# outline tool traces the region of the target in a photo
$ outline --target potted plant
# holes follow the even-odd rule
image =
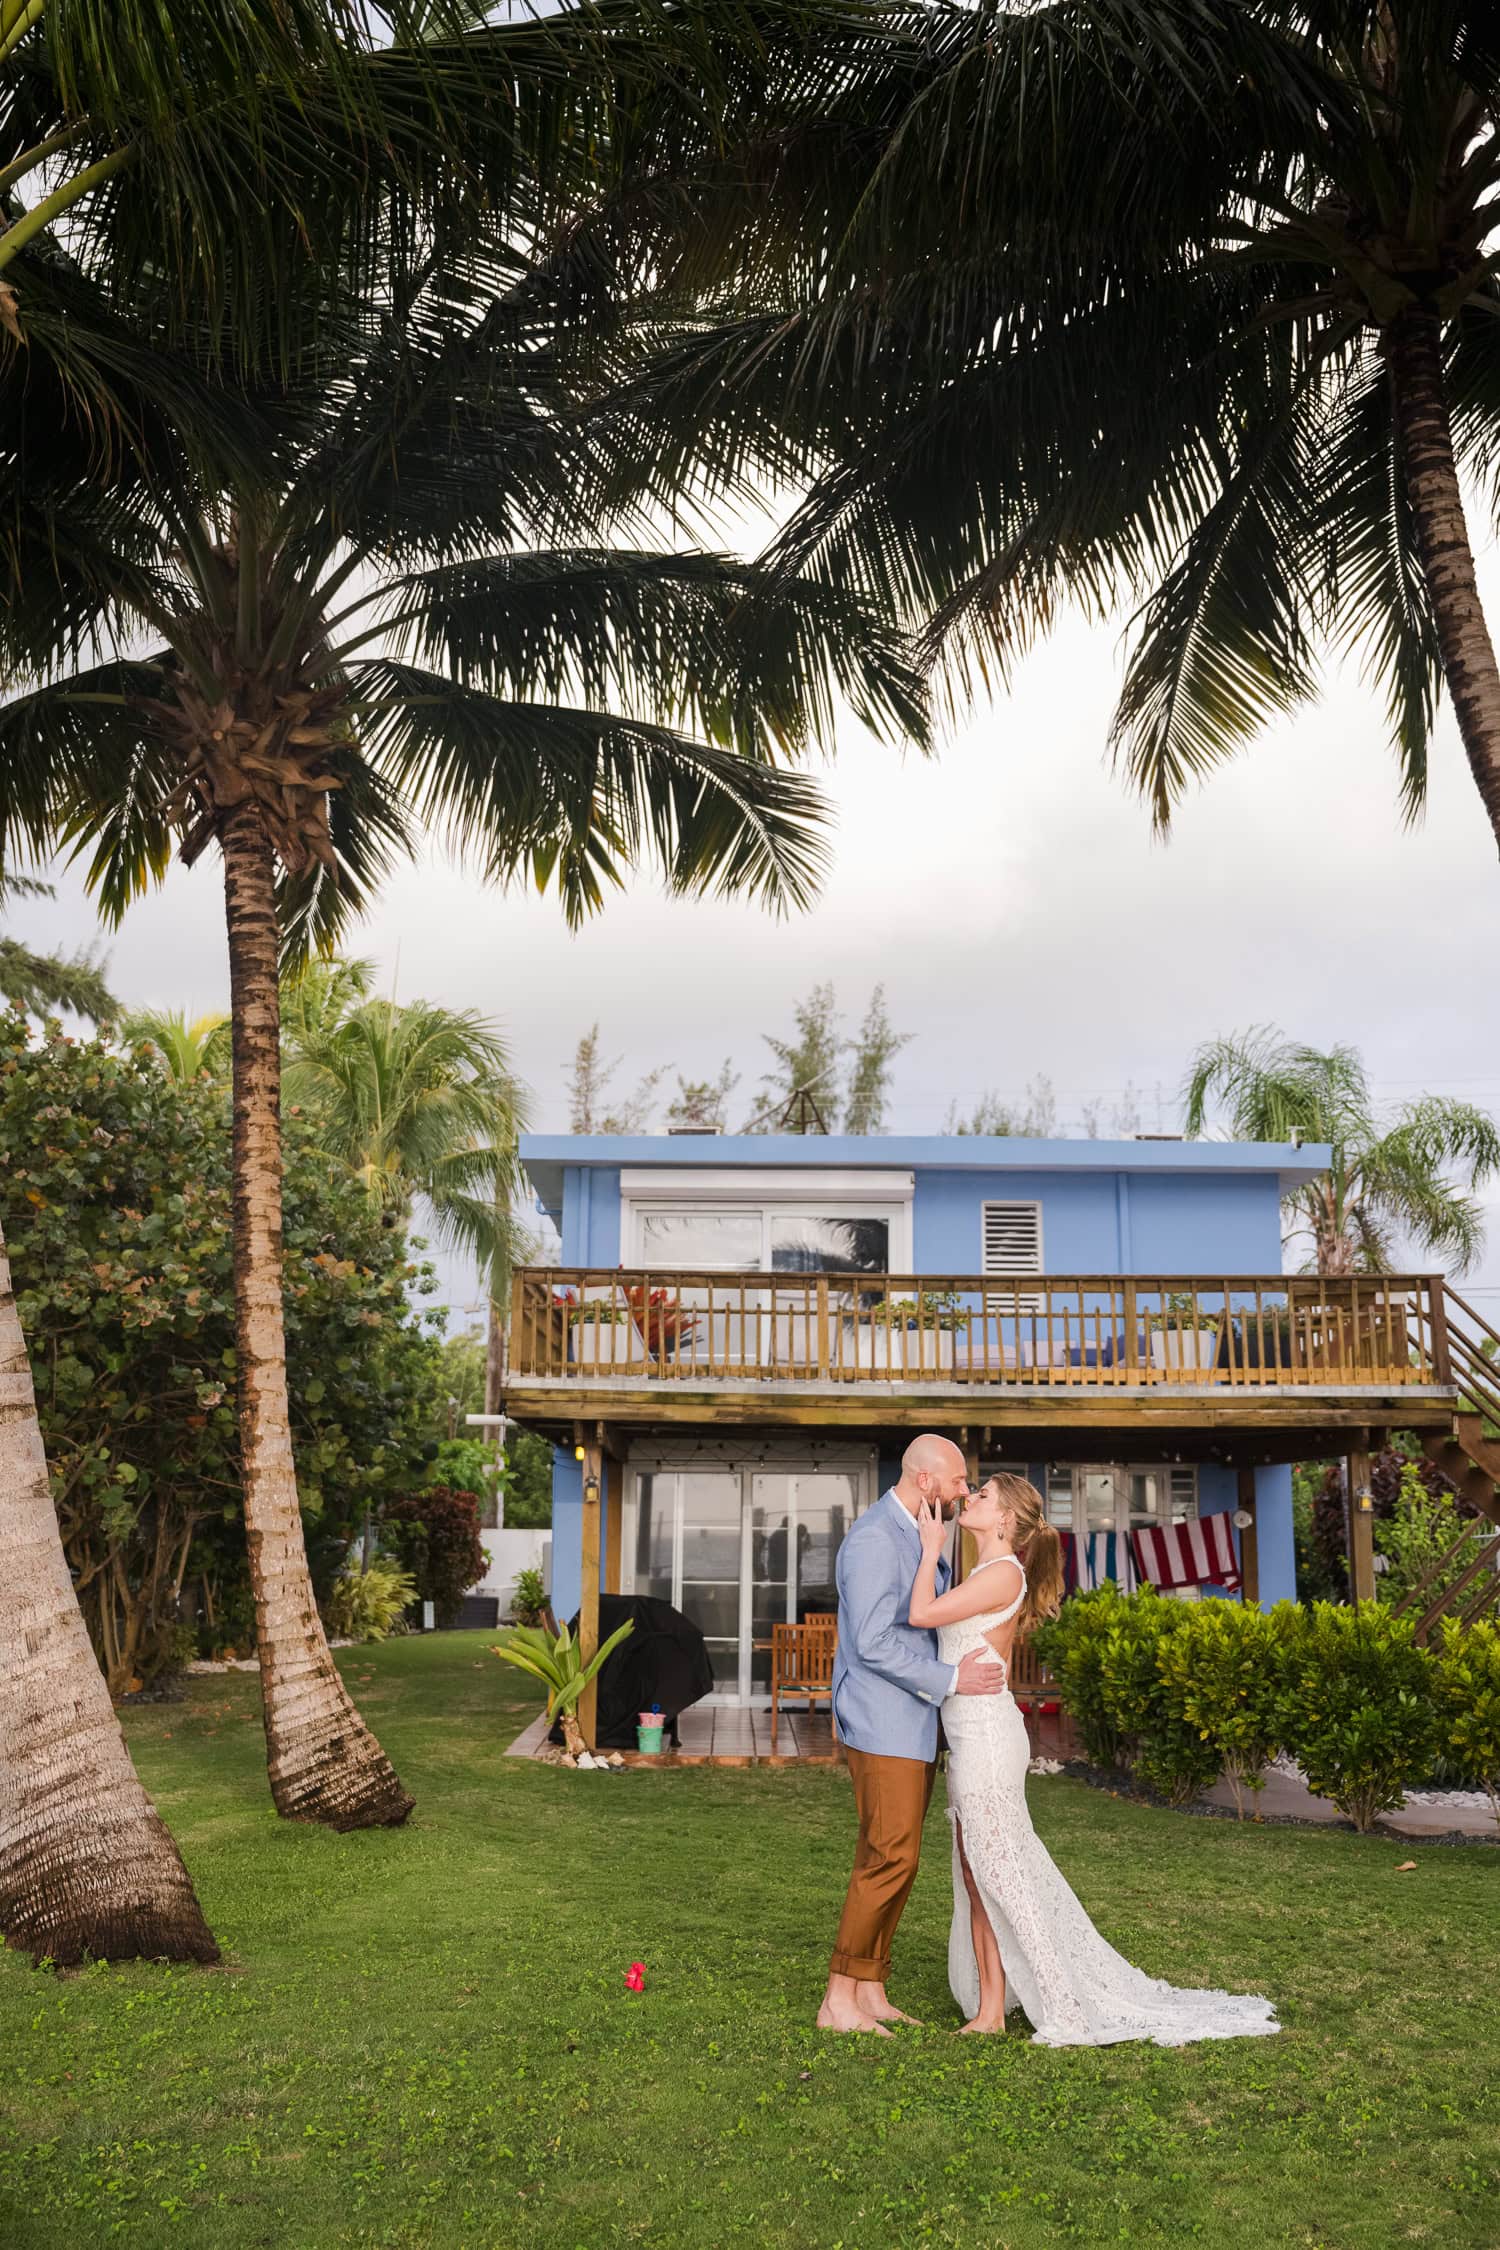
[[[546,1714],[549,1722],[560,1715],[567,1749],[575,1759],[585,1748],[575,1709],[584,1689],[594,1680],[613,1651],[634,1629],[628,1620],[604,1641],[587,1665],[582,1662],[579,1646],[564,1623],[554,1635],[541,1628],[515,1628],[491,1651],[501,1659],[540,1681],[547,1690]]]
[[[606,1367],[643,1358],[626,1303],[612,1298],[595,1297],[577,1302],[565,1300],[569,1334],[569,1358],[576,1364],[586,1368]]]
[[[856,1365],[900,1372],[930,1372],[953,1367],[955,1332],[967,1326],[970,1313],[956,1293],[932,1292],[921,1297],[889,1298],[855,1314],[854,1336]]]
[[[648,1291],[644,1283],[624,1286],[623,1295],[629,1307],[633,1338],[639,1341],[648,1357],[659,1358],[681,1351],[683,1345],[694,1343],[698,1332],[698,1316],[679,1302],[678,1293],[663,1287]]]
[[[1164,1296],[1160,1310],[1145,1316],[1152,1365],[1173,1374],[1208,1373],[1215,1367],[1221,1316],[1201,1310],[1191,1292],[1169,1292]]]

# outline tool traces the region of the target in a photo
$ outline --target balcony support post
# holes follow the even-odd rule
[[[603,1451],[599,1427],[590,1434],[586,1425],[578,1424],[576,1442],[583,1446],[582,1481],[583,1502],[582,1521],[579,1651],[581,1661],[585,1666],[599,1649]],[[577,1711],[586,1748],[591,1752],[596,1748],[597,1722],[597,1681],[583,1691]]]
[[[1243,1606],[1258,1606],[1260,1597],[1256,1512],[1256,1480],[1254,1467],[1241,1466],[1237,1473],[1238,1507],[1249,1515],[1252,1521],[1240,1531],[1240,1554]]]
[[[971,1533],[955,1529],[952,1584],[958,1585],[972,1572],[977,1551],[976,1541]],[[971,1490],[978,1490],[980,1471],[980,1455],[971,1430],[965,1425],[956,1434],[956,1441],[965,1455],[965,1471]]]
[[[1351,1599],[1356,1602],[1375,1599],[1373,1531],[1373,1498],[1370,1488],[1370,1457],[1366,1432],[1366,1445],[1351,1449],[1347,1457],[1349,1564]]]

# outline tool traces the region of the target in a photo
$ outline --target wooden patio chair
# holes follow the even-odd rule
[[[1030,1642],[1017,1640],[1010,1661],[1009,1682],[1014,1699],[1023,1716],[1033,1757],[1038,1752],[1040,1736],[1039,1719],[1045,1715],[1058,1718],[1060,1739],[1070,1731],[1066,1702],[1062,1689],[1041,1663]]]
[[[771,1683],[772,1704],[771,1751],[776,1754],[780,1703],[785,1696],[805,1701],[810,1709],[826,1700],[832,1717],[832,1672],[837,1641],[836,1620],[814,1622],[811,1618],[800,1624],[778,1623],[773,1625]]]

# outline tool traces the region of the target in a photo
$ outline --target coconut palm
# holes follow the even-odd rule
[[[419,1194],[431,1209],[439,1239],[475,1262],[483,1277],[488,1305],[484,1412],[497,1413],[511,1275],[533,1240],[517,1212],[522,1186],[517,1144],[525,1123],[524,1095],[511,1074],[505,1046],[492,1027],[474,1012],[369,999],[373,964],[340,960],[314,964],[282,994],[286,1098],[318,1110],[325,1144],[363,1177],[372,1196],[406,1216]]]
[[[516,1150],[526,1110],[501,1034],[476,1011],[450,1009],[434,1003],[364,997],[338,1006],[328,987],[369,994],[371,963],[317,963],[292,984],[283,1004],[284,1099],[315,1113],[321,1147],[360,1178],[373,1204],[404,1224],[418,1196],[430,1207],[439,1241],[476,1260],[491,1277],[507,1262],[516,1231],[511,1210],[520,1184]]]
[[[227,1072],[230,1060],[230,1018],[222,1012],[208,1012],[190,1020],[183,1010],[143,1009],[124,1014],[117,1029],[125,1045],[148,1045],[165,1076],[182,1084],[200,1077],[219,1077]]]
[[[34,1390],[3,1237],[0,1231],[0,1582],[6,1589],[0,1612],[0,1936],[17,1948],[70,1966],[84,1958],[159,1957],[207,1961],[218,1954],[176,1847],[137,1777],[88,1637],[59,1537]],[[97,1019],[114,1008],[97,967],[87,954],[68,961],[29,952],[17,940],[0,939],[0,996],[27,1010],[60,1005]],[[51,895],[46,885],[14,875],[0,880],[0,895]]]
[[[1461,477],[1491,506],[1500,441],[1500,57],[1492,9],[1457,0],[1063,0],[1030,8],[938,1],[889,11],[890,37],[790,129],[705,181],[682,246],[683,198],[642,204],[642,224],[679,246],[685,270],[733,289],[744,319],[713,370],[756,427],[765,394],[779,390],[815,474],[777,550],[904,603],[959,688],[1012,662],[1069,599],[1102,617],[1123,600],[1139,602],[1114,732],[1118,754],[1164,826],[1189,783],[1315,692],[1319,648],[1356,655],[1384,693],[1408,811],[1422,803],[1435,701],[1446,684],[1476,783],[1500,838],[1500,676],[1477,587]],[[705,381],[706,351],[686,344],[681,381]]]
[[[212,844],[224,860],[233,1032],[236,1287],[242,1454],[273,1796],[283,1813],[346,1825],[403,1819],[411,1802],[349,1701],[327,1651],[307,1576],[288,1418],[281,1298],[279,974],[284,957],[331,939],[422,825],[437,829],[497,881],[526,873],[555,886],[572,919],[593,911],[633,865],[653,865],[679,894],[742,893],[784,908],[810,896],[822,863],[822,797],[795,765],[833,726],[833,679],[867,722],[890,735],[921,734],[923,711],[904,643],[838,587],[809,573],[785,579],[717,555],[610,542],[660,491],[638,421],[577,397],[542,272],[496,255],[497,288],[472,302],[450,274],[437,274],[315,377],[274,400],[279,442],[258,480],[208,488],[187,461],[136,497],[114,609],[133,625],[141,652],[73,670],[78,631],[52,641],[50,677],[0,711],[0,835],[83,850],[106,916],[118,916],[179,848],[189,866]],[[46,641],[46,618],[23,606],[5,625],[34,655]]]
[[[1500,1133],[1490,1115],[1467,1103],[1430,1095],[1400,1105],[1384,1118],[1377,1113],[1361,1056],[1347,1045],[1322,1051],[1289,1041],[1271,1027],[1205,1043],[1194,1056],[1185,1091],[1185,1127],[1190,1135],[1203,1132],[1212,1102],[1232,1138],[1285,1143],[1293,1139],[1331,1146],[1332,1160],[1327,1174],[1290,1192],[1285,1205],[1289,1238],[1306,1237],[1312,1244],[1314,1270],[1324,1275],[1390,1271],[1400,1243],[1411,1242],[1451,1262],[1455,1271],[1466,1271],[1483,1248],[1483,1220],[1475,1192],[1500,1171]]]

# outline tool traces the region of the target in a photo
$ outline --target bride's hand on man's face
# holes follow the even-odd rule
[[[924,1555],[933,1556],[941,1554],[946,1540],[946,1528],[940,1508],[935,1508],[924,1498],[919,1503],[916,1521]]]

